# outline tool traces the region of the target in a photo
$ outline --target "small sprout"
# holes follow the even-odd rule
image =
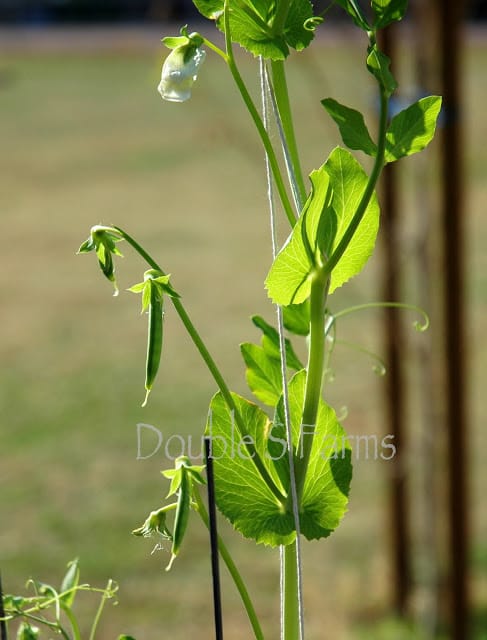
[[[163,507],[163,508],[151,512],[142,526],[132,531],[132,534],[136,536],[150,537],[154,533],[159,533],[164,539],[172,540],[172,535],[166,525],[166,518],[167,508]]]
[[[181,30],[181,36],[164,38],[162,41],[167,47],[173,49],[165,61],[162,68],[161,80],[158,86],[158,91],[164,100],[172,102],[183,102],[191,98],[191,89],[197,77],[198,72],[206,57],[206,53],[201,47],[204,39],[197,33],[188,34],[184,26]]]
[[[113,228],[100,225],[94,225],[91,230],[89,238],[82,244],[78,250],[78,254],[90,252],[94,250],[98,258],[100,267],[105,277],[113,283],[115,291],[113,296],[117,296],[119,292],[116,282],[115,275],[115,269],[113,261],[113,255],[123,257],[116,245],[116,243],[122,240],[119,232]]]

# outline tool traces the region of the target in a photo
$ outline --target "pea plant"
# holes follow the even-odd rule
[[[164,305],[171,302],[218,387],[209,407],[206,435],[210,438],[217,508],[239,533],[257,543],[281,548],[281,637],[285,640],[301,640],[305,637],[302,594],[301,543],[328,537],[337,527],[346,511],[352,472],[350,444],[335,412],[323,399],[324,372],[330,358],[337,318],[348,311],[331,312],[332,293],[361,271],[374,250],[379,224],[379,205],[375,190],[383,166],[422,150],[432,139],[441,105],[440,96],[424,97],[390,118],[389,103],[397,85],[390,68],[390,61],[379,46],[378,31],[404,17],[408,0],[372,0],[368,9],[356,0],[335,0],[366,38],[365,67],[377,85],[379,116],[374,137],[360,112],[329,97],[321,101],[324,111],[336,122],[343,141],[305,181],[294,125],[286,72],[286,59],[310,46],[326,14],[316,16],[310,0],[193,0],[197,10],[224,34],[224,48],[184,26],[178,35],[161,40],[170,52],[163,65],[159,91],[164,100],[180,103],[189,99],[207,52],[217,55],[228,68],[263,145],[267,178],[273,260],[264,285],[276,311],[272,323],[258,315],[251,319],[261,334],[261,344],[240,344],[248,386],[257,403],[232,392],[183,305],[184,297],[166,271],[127,231],[117,226],[96,225],[78,252],[95,252],[103,273],[116,286],[114,261],[123,240],[148,264],[142,281],[129,290],[142,295],[142,307],[149,319],[144,406],[155,381],[162,353]],[[205,481],[204,467],[183,456],[163,475],[170,480],[169,503],[153,510],[135,535],[157,534],[171,543],[170,567],[179,553],[191,511],[197,513],[208,525],[208,514],[199,490]],[[241,595],[255,638],[265,638],[248,592],[223,540],[219,540],[219,551]],[[234,50],[236,43],[256,59],[258,102],[240,74]],[[289,236],[279,247],[275,229],[280,215],[289,223]],[[372,157],[370,173],[365,170],[351,151]],[[308,358],[302,363],[292,343],[304,340]]]
[[[110,578],[104,588],[94,587],[80,582],[80,569],[78,559],[69,562],[67,570],[58,588],[38,580],[30,579],[27,584],[29,592],[22,595],[0,594],[0,635],[2,639],[7,638],[7,624],[18,623],[16,635],[16,640],[39,640],[55,634],[66,640],[82,640],[81,624],[74,605],[77,594],[91,594],[99,597],[99,604],[95,611],[89,631],[85,637],[89,640],[95,640],[98,636],[97,632],[103,611],[108,601],[116,604],[117,584]],[[126,634],[118,636],[118,640],[135,640]]]

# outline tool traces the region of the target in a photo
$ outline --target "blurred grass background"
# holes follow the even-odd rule
[[[172,276],[197,327],[235,390],[245,392],[244,371],[237,343],[260,338],[248,319],[253,313],[274,317],[262,286],[271,259],[262,151],[222,62],[209,54],[188,104],[163,104],[156,92],[163,52],[158,38],[176,29],[167,28],[140,46],[125,46],[122,37],[98,46],[70,46],[70,30],[45,39],[48,46],[36,49],[34,31],[15,46],[0,48],[0,196],[2,329],[0,335],[2,424],[0,431],[0,564],[7,593],[21,589],[28,576],[58,582],[69,559],[80,556],[83,581],[102,585],[109,576],[120,582],[120,606],[106,611],[101,637],[112,638],[123,632],[142,638],[213,637],[206,532],[194,518],[184,550],[170,574],[164,573],[165,554],[151,552],[155,543],[129,535],[162,500],[168,489],[158,471],[170,465],[162,450],[150,459],[137,462],[136,423],[156,425],[167,438],[171,433],[201,435],[214,385],[171,309],[166,315],[164,360],[147,409],[142,409],[146,330],[138,299],[123,290],[140,279],[145,266],[124,246],[124,260],[117,263],[121,295],[114,299],[93,258],[74,254],[94,223],[114,223],[130,231]],[[326,543],[305,545],[305,586],[310,640],[328,636],[340,639],[421,638],[420,631],[400,624],[388,614],[391,587],[388,561],[387,462],[360,459],[355,465],[350,510],[338,531]],[[482,218],[487,195],[486,121],[484,116],[487,41],[478,37],[468,40],[465,71],[467,123],[469,330],[472,429],[471,504],[473,510],[472,575],[479,640],[487,638],[487,511],[484,498],[487,445],[483,421],[486,410],[483,373],[487,364],[485,337],[487,296],[485,245],[487,225]],[[324,39],[290,63],[290,79],[306,173],[321,164],[338,138],[318,100],[330,96],[374,115],[374,87],[362,66],[364,42],[346,36]],[[347,406],[346,427],[351,434],[386,432],[381,403],[382,380],[372,373],[373,362],[353,351],[336,347],[333,380],[327,387],[327,399],[339,410]],[[278,637],[278,551],[254,547],[221,525],[247,580],[269,638]],[[361,276],[333,297],[333,308],[379,299],[380,251]],[[371,312],[342,320],[339,335],[381,353],[379,313]],[[235,591],[225,575],[225,617],[228,637],[237,640],[251,637]],[[414,92],[407,39],[400,60],[404,92]],[[243,72],[255,88],[255,62],[241,57]],[[411,332],[405,353],[424,338]],[[410,161],[405,162],[405,185],[411,189]],[[413,423],[412,469],[415,463]]]

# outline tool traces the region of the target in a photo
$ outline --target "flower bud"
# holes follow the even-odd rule
[[[175,102],[184,102],[190,98],[192,86],[197,77],[197,73],[205,58],[206,54],[204,50],[192,43],[179,46],[173,49],[165,61],[162,68],[161,79],[158,90],[164,100]]]

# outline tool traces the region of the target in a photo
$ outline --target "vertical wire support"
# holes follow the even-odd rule
[[[288,450],[290,474],[290,485],[293,514],[296,532],[296,564],[299,624],[299,640],[304,640],[304,615],[303,594],[299,509],[294,462],[294,454],[292,442],[292,431],[290,419],[285,342],[282,308],[278,305],[276,306],[278,325],[278,329],[281,358],[281,374],[283,386],[283,400],[285,425],[288,444]],[[276,220],[272,176],[269,160],[266,153],[265,159],[268,193],[272,248],[272,256],[274,260],[278,251],[276,233]],[[264,126],[268,131],[269,125],[269,117],[268,98],[272,93],[264,60],[260,56],[260,71],[262,106],[263,120]],[[281,577],[280,588],[281,618],[281,639],[284,627],[284,577],[285,556],[283,547],[280,546],[280,573]],[[295,184],[292,193],[300,193]],[[282,137],[283,149],[285,149],[285,138]]]
[[[204,442],[206,465],[208,504],[210,542],[214,609],[215,633],[215,640],[223,640],[223,626],[221,596],[221,590],[219,564],[218,537],[216,515],[216,508],[214,484],[213,461],[211,454],[211,437],[205,437]]]
[[[456,0],[438,0],[440,23],[441,79],[443,99],[443,119],[441,168],[442,178],[442,231],[444,282],[443,305],[444,329],[444,354],[446,370],[446,395],[448,446],[448,496],[450,573],[449,580],[452,640],[467,640],[471,637],[469,627],[468,560],[469,517],[467,503],[468,490],[466,383],[465,349],[464,218],[462,214],[463,192],[462,135],[460,70],[462,17],[464,2]]]
[[[407,616],[408,600],[411,590],[411,560],[409,548],[409,509],[407,485],[407,445],[405,412],[406,408],[405,375],[402,360],[402,354],[404,342],[401,318],[396,309],[391,307],[384,309],[384,323],[388,374],[385,380],[388,421],[397,451],[393,472],[389,482],[392,556],[394,583],[394,609],[399,616]],[[383,299],[395,301],[401,298],[400,292],[401,288],[400,237],[397,168],[396,163],[390,163],[384,167],[382,177],[382,231],[384,243],[385,264],[383,280]],[[385,53],[394,60],[395,39],[394,27],[389,26],[380,33],[382,46]]]

